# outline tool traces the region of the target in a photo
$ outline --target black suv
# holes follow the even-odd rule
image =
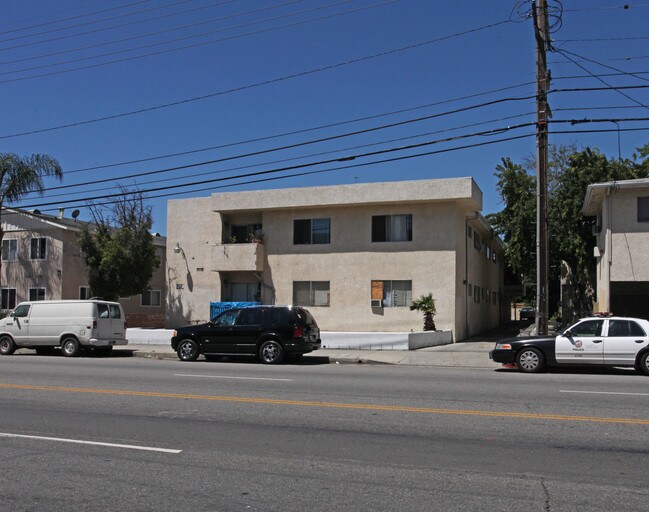
[[[175,330],[170,344],[182,361],[195,361],[201,353],[208,359],[213,355],[256,355],[263,364],[278,364],[286,358],[295,359],[306,353],[319,349],[321,345],[320,332],[315,319],[306,309],[300,307],[278,306],[259,306],[255,307],[230,309],[220,314],[207,323],[194,326],[181,327]]]

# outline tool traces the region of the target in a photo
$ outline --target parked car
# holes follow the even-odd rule
[[[286,358],[295,358],[321,348],[320,330],[315,320],[309,311],[301,307],[281,306],[255,306],[257,307],[236,308],[225,311],[205,324],[183,327],[176,329],[171,340],[171,346],[177,353],[180,360],[187,361],[195,361],[201,353],[209,359],[215,355],[230,355],[234,354],[256,356],[263,364],[278,364]]]
[[[525,306],[521,308],[519,316],[520,320],[535,320],[536,314],[535,308],[531,306]]]
[[[555,337],[520,337],[498,341],[489,356],[493,361],[505,364],[516,364],[521,372],[531,373],[540,372],[548,366],[575,365],[589,365],[627,367],[632,367],[649,376],[649,321],[644,319],[620,317],[602,317],[598,316],[582,319]]]
[[[83,347],[88,347],[99,353],[110,354],[114,345],[127,345],[125,315],[119,303],[100,300],[52,300],[47,301],[22,302],[5,318],[0,320],[0,355],[12,355],[17,348],[27,348],[34,349],[40,354],[51,352],[53,348],[60,348],[64,356],[70,357],[77,356]]]

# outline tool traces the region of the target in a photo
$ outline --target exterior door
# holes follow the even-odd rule
[[[608,365],[634,365],[637,352],[649,344],[649,338],[640,325],[631,320],[624,320],[612,319],[608,321],[608,331],[604,343],[604,362]]]
[[[96,303],[97,311],[97,338],[101,340],[108,340],[113,339],[113,330],[111,321],[110,316],[109,305],[104,303]]]
[[[11,335],[18,344],[24,343],[28,342],[29,334],[29,315],[31,306],[27,304],[23,304],[18,306],[6,321],[5,326],[6,331]]]
[[[256,351],[256,342],[262,332],[263,327],[264,309],[258,308],[245,308],[241,310],[233,331],[237,348],[237,352],[247,354],[254,354]]]
[[[240,310],[228,310],[219,315],[214,319],[214,323],[202,333],[203,352],[208,353],[236,353],[236,348],[234,332],[234,327]]]
[[[585,320],[576,324],[568,329],[565,334],[557,336],[555,343],[555,353],[557,362],[567,364],[604,364],[603,352],[604,338],[602,335],[604,320]]]

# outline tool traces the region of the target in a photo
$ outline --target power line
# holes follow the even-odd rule
[[[225,0],[199,7],[151,17],[120,24],[95,29],[83,32],[79,32],[41,40],[10,46],[0,48],[0,52],[15,49],[44,44],[87,35],[92,34],[119,29],[135,25],[185,14],[220,6],[237,1],[238,0]]]
[[[17,29],[14,29],[0,32],[0,35],[26,30],[34,28],[39,28],[45,26],[81,18],[116,10],[122,9],[128,7],[139,4],[144,3],[150,2],[152,0],[142,0],[134,2],[124,4],[110,8],[83,14],[61,19],[46,22]]]
[[[66,176],[70,174],[146,162],[209,151],[217,149],[222,149],[294,135],[316,131],[328,128],[336,127],[398,114],[465,100],[526,86],[533,84],[535,82],[528,82],[510,86],[508,86],[445,100],[435,102],[367,116],[321,125],[313,127],[286,132],[213,146],[180,152],[155,156],[133,160],[101,165],[71,170],[65,172]]]
[[[132,16],[146,12],[149,12],[162,9],[183,3],[189,2],[192,0],[179,0],[168,4],[141,10],[106,18],[68,26],[41,32],[34,33],[5,39],[0,39],[0,43],[23,39],[40,35],[45,35],[51,33],[58,32],[84,26],[122,18]]]
[[[283,179],[302,176],[347,169],[363,167],[380,164],[388,163],[437,154],[473,148],[521,139],[534,136],[533,132],[528,134],[487,141],[455,147],[396,157],[376,161],[347,165],[334,168],[310,171],[266,179],[260,179],[247,182],[233,184],[227,186],[239,186],[243,184],[256,183],[264,181],[270,181],[274,179]],[[280,172],[284,169],[273,169],[249,174],[211,180],[209,182],[214,182]],[[204,190],[204,188],[199,189],[152,196],[146,196],[147,200],[160,197],[170,197]],[[21,206],[21,208],[32,208],[49,205],[49,203]],[[105,205],[123,202],[123,200],[98,203],[97,205]],[[174,186],[164,187],[159,188],[158,190],[179,189],[179,185]],[[98,196],[85,199],[88,201],[94,201],[103,197]],[[50,204],[66,204],[74,201],[64,201]],[[87,206],[84,204],[79,205],[69,206],[71,208]],[[111,197],[121,196],[125,194],[113,194]],[[132,191],[130,194],[143,192],[141,191]],[[192,186],[197,183],[184,185],[185,186]],[[307,166],[294,166],[298,168]],[[341,161],[344,159],[339,159],[335,161]]]
[[[5,83],[9,83],[33,79],[42,77],[58,75],[81,70],[90,69],[123,62],[127,62],[144,58],[180,51],[187,49],[214,44],[221,42],[278,30],[285,28],[292,27],[354,13],[393,3],[398,0],[386,0],[383,2],[359,8],[291,23],[235,35],[209,41],[205,41],[169,49],[146,53],[139,55],[121,58],[95,64],[91,64],[68,69],[32,75],[25,77],[9,79],[0,81],[0,84]],[[127,52],[132,50],[122,50],[99,55],[88,58],[93,58]],[[158,43],[143,46],[142,48],[154,46],[158,45]],[[72,62],[85,59],[77,59],[69,62]],[[192,38],[197,36],[189,36]]]
[[[621,9],[626,11],[632,7],[642,8],[643,7],[649,7],[649,3],[645,3],[643,4],[626,4],[615,6],[598,7],[582,8],[564,9],[564,12],[577,12],[592,11],[615,10]]]
[[[197,34],[179,37],[174,39],[166,40],[100,54],[76,58],[70,60],[18,69],[0,73],[0,76],[48,68],[105,57],[127,53],[143,49],[155,47],[186,40],[194,39],[205,36],[237,29],[276,20],[288,18],[302,14],[321,10],[353,2],[357,0],[342,0],[333,3],[264,19],[245,23],[231,27],[222,28]],[[223,17],[219,19],[210,21],[218,21],[237,17],[283,6],[302,1],[304,0],[294,0],[278,5],[236,14]],[[79,49],[65,51],[57,53],[68,53],[85,49],[113,44],[112,42],[95,45]],[[116,42],[121,42],[157,34],[157,33],[134,36]],[[367,8],[382,5],[396,1],[397,0],[390,0],[390,1],[372,6],[364,7]],[[169,31],[178,29],[169,29],[158,33],[162,33]],[[29,60],[41,57],[32,57],[30,58],[21,60]],[[356,9],[349,12],[355,12],[361,9]],[[206,22],[201,22],[193,25],[199,25]],[[344,12],[330,16],[345,14]],[[137,56],[142,58],[148,54]]]
[[[200,96],[140,109],[107,116],[40,129],[0,136],[0,139],[12,138],[91,124],[144,113],[204,100],[210,98],[255,88],[338,68],[386,56],[475,32],[510,22],[502,21],[442,37],[388,50],[378,53],[353,59],[276,78],[237,87]]]
[[[578,58],[595,64],[617,72],[623,75],[631,76],[640,80],[649,82],[649,79],[630,72],[626,72],[622,70],[582,56],[570,51],[566,50],[556,50],[560,53],[568,58],[568,54]],[[582,67],[585,70],[592,76],[599,79],[602,76],[609,76],[607,75],[594,75],[588,70]],[[573,61],[577,66],[577,63]],[[607,83],[602,81],[602,83]]]
[[[277,160],[217,170],[212,170],[200,173],[188,174],[158,180],[142,181],[136,183],[137,186],[148,184],[166,182],[214,174],[219,174],[253,168],[267,165],[271,165],[321,156],[336,153],[370,147],[428,136],[488,124],[505,120],[529,116],[534,114],[534,111],[529,113],[513,115],[481,122],[467,124],[456,127],[438,130],[385,140],[370,143],[305,155]],[[59,194],[47,194],[47,198],[66,196],[73,194],[85,194],[91,192],[106,190],[105,188],[89,189],[77,192],[66,192]],[[84,186],[96,183],[94,182],[88,182],[77,184],[69,185],[70,188]],[[118,181],[124,177],[115,177],[114,181],[118,184],[110,188],[113,188],[119,185]],[[46,188],[45,191],[50,191],[54,188]]]
[[[4,65],[33,60],[59,55],[77,52],[94,48],[111,45],[161,34],[185,29],[247,15],[274,9],[296,3],[302,2],[305,0],[289,0],[291,1],[260,8],[211,19],[158,31],[105,42],[71,49],[17,59],[0,62],[0,65]],[[229,27],[216,31],[220,32],[242,27],[246,24],[233,27]],[[37,68],[27,68],[29,69],[15,70],[11,72],[24,71]],[[221,2],[217,5],[222,5],[236,0],[228,0],[228,2]],[[208,6],[204,6],[198,9],[212,8],[213,5]],[[57,63],[49,65],[52,66],[60,65],[64,63]],[[270,18],[270,20],[279,19],[280,17]],[[204,34],[200,34],[192,37],[198,37]],[[124,51],[130,51],[135,49],[133,49]],[[97,58],[92,56],[90,58]]]

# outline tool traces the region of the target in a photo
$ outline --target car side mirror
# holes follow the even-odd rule
[[[573,335],[573,334],[568,328],[561,333],[562,336],[567,337],[572,337]]]

